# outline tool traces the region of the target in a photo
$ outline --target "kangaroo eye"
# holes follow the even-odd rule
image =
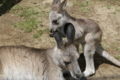
[[[71,62],[64,61],[65,65],[67,65],[71,63]]]
[[[52,22],[53,24],[58,25],[59,24],[57,20],[53,20]]]

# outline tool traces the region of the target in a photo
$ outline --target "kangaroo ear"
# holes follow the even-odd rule
[[[74,24],[68,23],[67,22],[64,26],[64,31],[66,35],[67,39],[67,44],[72,44],[74,42],[75,34],[75,29],[73,25]]]
[[[53,0],[52,5],[60,5],[61,1],[62,0]]]
[[[59,33],[60,32],[54,32],[54,34],[53,34],[55,41],[56,39],[57,46],[58,48],[62,48],[63,46],[63,42],[62,38]]]
[[[60,4],[59,8],[59,12],[65,9],[66,8],[67,0],[65,0]]]

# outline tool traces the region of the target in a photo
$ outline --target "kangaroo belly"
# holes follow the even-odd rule
[[[6,67],[3,72],[3,76],[4,74],[3,78],[9,80],[40,80],[39,77],[32,73],[24,69],[18,69],[8,66],[10,67]]]
[[[2,75],[5,75],[3,77],[4,79],[13,80],[40,80],[41,74],[38,74],[41,72],[37,71],[39,69],[37,66],[36,69],[34,65],[30,65],[32,64],[28,62],[29,63],[16,63],[16,61],[12,62],[13,61],[6,61],[8,62],[3,61],[2,66]]]

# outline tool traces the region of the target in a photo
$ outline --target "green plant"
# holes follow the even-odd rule
[[[91,4],[92,3],[88,1],[84,1],[79,4],[80,3],[73,3],[74,6],[78,6],[85,7]]]
[[[25,18],[29,18],[33,15],[37,15],[39,13],[33,9],[29,9],[29,7],[27,11],[27,8],[25,9],[20,13],[17,15],[21,15],[20,16]]]
[[[116,51],[120,51],[120,48],[116,47]]]
[[[40,14],[39,13],[38,11],[34,10],[34,8],[30,7],[26,7],[16,6],[14,7],[13,7],[11,12],[22,17],[27,18],[31,18],[31,16],[36,15]]]
[[[49,29],[47,28],[43,30],[44,33],[48,33],[49,31]]]
[[[87,7],[83,7],[82,10],[82,12],[87,13],[88,12],[88,8]]]
[[[115,10],[118,12],[120,12],[120,8],[119,8]]]
[[[38,34],[34,34],[33,36],[34,38],[38,38],[40,36]]]
[[[120,56],[118,55],[116,55],[115,58],[119,60],[120,60]]]
[[[84,2],[80,4],[80,6],[85,7],[91,4],[90,2],[86,1],[84,1]]]
[[[111,9],[111,6],[108,6],[107,9]]]
[[[37,22],[35,18],[32,18],[28,19],[22,22],[17,24],[16,26],[17,26],[21,29],[25,30],[25,32],[31,32],[35,29],[37,29],[38,25],[37,27]]]
[[[32,36],[35,38],[37,38],[43,34],[43,30],[39,30]]]
[[[15,6],[10,10],[13,11],[22,10],[24,8],[21,6],[17,5]]]
[[[49,29],[47,27],[46,29],[40,30],[37,31],[33,36],[34,38],[38,38],[40,36],[44,33],[48,33],[49,31]]]

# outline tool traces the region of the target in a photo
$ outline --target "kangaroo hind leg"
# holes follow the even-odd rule
[[[84,43],[86,44],[82,44],[82,46],[84,53],[86,63],[86,67],[84,72],[83,73],[83,77],[87,77],[92,75],[95,74],[94,60],[94,56],[96,48],[94,43]]]

